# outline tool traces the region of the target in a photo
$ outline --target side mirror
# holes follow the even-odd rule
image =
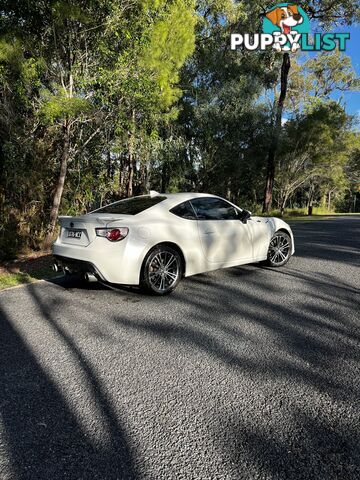
[[[251,217],[251,212],[244,210],[242,210],[239,214],[239,218],[242,223],[246,224]]]

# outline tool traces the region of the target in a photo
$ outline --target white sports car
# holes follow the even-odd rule
[[[121,200],[82,216],[74,217],[59,217],[62,231],[53,246],[53,253],[55,257],[55,269],[62,268],[66,273],[82,272],[87,280],[129,285],[139,285],[156,295],[164,295],[175,289],[181,278],[217,269],[264,261],[274,268],[285,265],[294,253],[294,240],[290,226],[278,218],[254,217],[247,211],[240,208],[228,201],[214,195],[195,193],[162,194],[152,192],[148,195]]]

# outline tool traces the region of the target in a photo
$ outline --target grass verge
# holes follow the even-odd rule
[[[306,222],[319,221],[338,217],[347,216],[360,216],[360,214],[340,214],[336,213],[334,214],[330,213],[330,214],[323,215],[317,214],[311,216],[305,215],[307,216],[296,216],[286,215],[282,217],[285,221],[298,222],[296,221],[302,222]]]
[[[53,262],[51,254],[37,253],[32,255],[22,256],[17,260],[10,262],[5,262],[0,265],[0,290],[21,285],[32,283],[38,280],[53,278],[57,274],[51,270],[51,266]]]
[[[280,210],[272,210],[267,214],[263,214],[259,212],[257,214],[259,216],[274,217],[281,218],[286,221],[317,221],[326,219],[334,217],[345,216],[359,216],[360,213],[337,213],[318,207],[313,208],[313,215],[308,217],[307,213],[307,209],[286,209],[282,218],[281,215]]]
[[[36,279],[34,279],[27,274],[25,273],[10,273],[6,274],[0,274],[0,290],[7,288],[12,287],[23,284],[27,284],[32,282]]]

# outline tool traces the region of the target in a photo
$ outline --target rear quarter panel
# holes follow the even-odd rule
[[[140,257],[141,264],[150,250],[155,246],[162,243],[173,243],[179,247],[185,259],[185,276],[193,275],[207,270],[207,264],[201,249],[200,240],[196,220],[189,220],[174,216],[173,220],[170,215],[166,218],[158,218],[143,224],[139,229],[138,234],[147,241]]]

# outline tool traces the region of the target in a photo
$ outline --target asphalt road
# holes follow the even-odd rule
[[[62,480],[67,479],[307,479],[348,480],[360,478],[360,364],[359,287],[360,216],[294,225],[297,254],[285,268],[274,270],[253,265],[219,271],[185,280],[171,297],[155,298],[127,290],[110,290],[101,286],[84,287],[72,280],[61,280],[56,284],[44,282],[0,293],[0,479]]]

